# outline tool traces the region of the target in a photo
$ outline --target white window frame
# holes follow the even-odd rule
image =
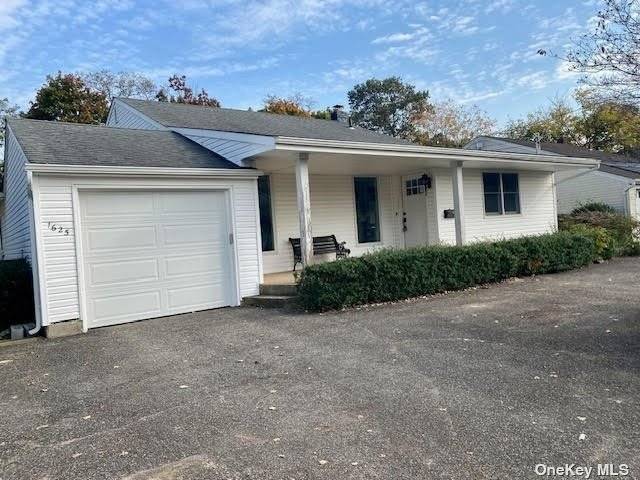
[[[520,184],[520,173],[515,171],[482,171],[481,173],[483,212],[485,217],[490,217],[513,216],[522,215],[523,206],[522,203],[522,198]],[[499,181],[500,189],[499,193],[500,203],[500,212],[487,212],[486,207],[486,196],[484,181],[484,174],[495,174],[499,175]],[[517,176],[518,184],[518,212],[505,212],[504,201],[503,174],[513,174]],[[511,194],[515,192],[507,192]]]

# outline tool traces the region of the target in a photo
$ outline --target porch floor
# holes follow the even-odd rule
[[[263,285],[295,285],[296,283],[293,272],[291,271],[285,271],[283,272],[276,272],[268,274],[264,274]]]

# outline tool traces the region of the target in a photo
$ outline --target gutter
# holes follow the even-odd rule
[[[119,166],[89,165],[38,164],[28,163],[26,167],[27,172],[49,174],[76,175],[130,176],[161,177],[199,177],[252,178],[256,178],[262,175],[261,171],[249,168],[226,169],[222,168],[188,168],[166,167],[141,167]]]
[[[276,138],[276,150],[328,153],[387,155],[402,157],[421,157],[433,159],[444,159],[454,161],[480,161],[484,160],[497,161],[519,161],[525,163],[538,163],[578,167],[599,167],[600,161],[596,159],[579,157],[571,157],[556,155],[547,155],[485,151],[454,148],[430,147],[414,145],[370,143],[312,139],[280,136]]]

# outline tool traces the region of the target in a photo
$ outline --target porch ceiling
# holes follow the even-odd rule
[[[452,158],[444,158],[406,155],[396,156],[369,154],[332,153],[318,152],[309,154],[309,173],[324,175],[403,175],[412,174],[435,168],[450,168]],[[593,168],[591,165],[582,166],[544,161],[538,162],[527,160],[496,158],[471,158],[462,161],[464,168],[487,169],[517,169],[547,171],[571,170]],[[250,159],[250,165],[258,169],[267,172],[294,173],[299,152],[293,151],[273,150]]]

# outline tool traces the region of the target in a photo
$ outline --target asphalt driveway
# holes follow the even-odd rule
[[[602,463],[629,464],[631,478],[640,478],[640,258],[617,260],[576,272],[510,281],[500,285],[413,301],[322,315],[313,315],[245,308],[217,310],[95,330],[85,335],[0,348],[0,479],[265,479],[536,478],[535,464],[593,466]]]

